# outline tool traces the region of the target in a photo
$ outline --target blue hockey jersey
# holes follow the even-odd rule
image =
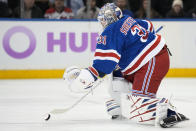
[[[153,57],[160,52],[160,50],[164,47],[165,43],[164,39],[159,35],[154,32],[153,26],[151,22],[146,20],[133,19],[132,17],[127,16],[123,16],[121,19],[116,22],[113,23],[106,27],[99,37],[97,44],[96,49],[94,56],[93,63],[92,67],[90,69],[94,74],[99,76],[99,72],[106,74],[110,74],[115,68],[117,65],[120,67],[121,71],[124,75],[129,75],[135,72],[141,68],[144,65]]]

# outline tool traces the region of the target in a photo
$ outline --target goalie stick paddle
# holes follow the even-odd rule
[[[70,110],[80,103],[83,99],[91,93],[92,93],[93,90],[100,85],[101,82],[102,84],[103,80],[104,79],[102,79],[98,80],[96,83],[95,81],[95,85],[92,85],[94,86],[90,88],[92,89],[85,94],[73,104],[69,107],[65,108],[58,109],[54,109],[48,113],[45,119],[45,121],[47,121],[51,118],[51,114],[59,114],[64,113]]]

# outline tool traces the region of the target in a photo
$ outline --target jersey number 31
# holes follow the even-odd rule
[[[138,35],[141,37],[141,39],[140,37],[141,42],[146,42],[148,37],[148,31],[147,31],[142,27],[139,25],[135,25],[131,28],[131,32],[133,36],[137,34]]]

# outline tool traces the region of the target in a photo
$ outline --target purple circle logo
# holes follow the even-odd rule
[[[4,50],[8,53],[7,54],[14,58],[19,59],[25,58],[31,55],[35,49],[36,45],[36,39],[32,31],[25,27],[21,26],[16,26],[18,27],[14,27],[10,29],[6,32],[4,37],[3,40],[3,46]],[[17,52],[13,50],[10,46],[10,39],[15,33],[19,33],[17,32],[23,33],[28,36],[28,37],[30,41],[30,43],[28,49],[23,52]],[[19,44],[21,43],[16,43]]]

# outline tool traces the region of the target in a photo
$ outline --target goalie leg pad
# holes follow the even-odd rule
[[[130,93],[132,88],[132,84],[128,82],[128,81],[123,78],[114,77],[110,84],[109,89],[109,93],[112,99],[113,99],[120,105],[121,102],[120,101],[121,93]]]
[[[121,115],[121,109],[119,104],[113,99],[108,99],[110,100],[106,101],[106,106],[108,114],[112,116]]]
[[[155,120],[157,116],[157,105],[160,103],[166,103],[167,101],[167,99],[163,98],[164,99],[152,98],[146,97],[134,96],[130,94],[122,94],[122,99],[121,97],[122,102],[122,106],[121,104],[122,110],[122,115],[128,118],[129,119],[134,121],[138,123],[147,124],[155,125]],[[163,119],[161,118],[166,116],[164,115],[167,115],[166,109],[168,109],[167,106],[166,108],[161,110],[162,112],[162,117],[159,119]],[[158,119],[157,121],[159,122]]]
[[[123,78],[116,77],[115,76],[111,82],[110,91],[111,92],[117,92],[126,93],[130,93],[130,92],[132,88],[132,84]]]
[[[131,89],[131,83],[130,83],[124,79],[122,78],[118,78],[114,77],[110,84],[109,89],[109,93],[111,97],[107,102],[106,100],[106,106],[108,114],[112,116],[117,115],[122,115],[121,110],[121,93],[130,93]]]

